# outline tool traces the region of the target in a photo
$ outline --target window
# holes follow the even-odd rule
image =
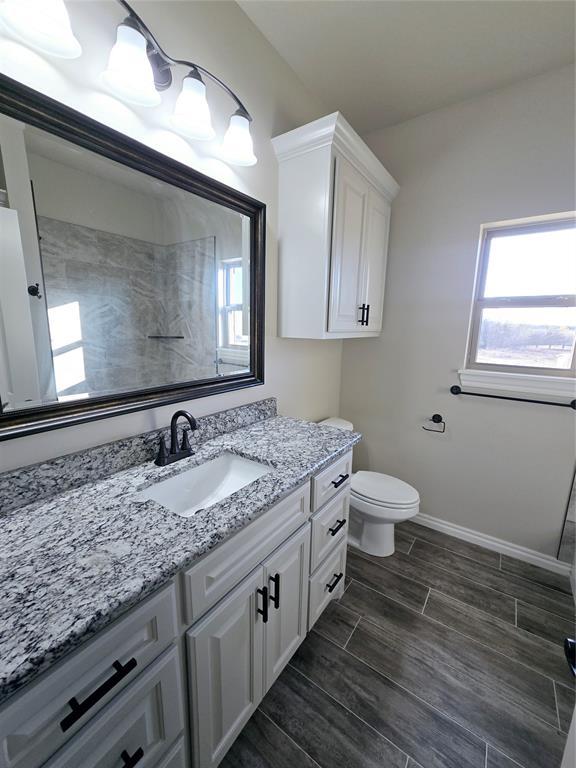
[[[467,361],[467,369],[572,378],[575,374],[576,313],[576,220],[570,215],[535,218],[518,223],[505,222],[484,227],[481,236],[476,293],[472,313]]]
[[[244,324],[243,287],[243,271],[241,258],[232,260],[224,261],[220,264],[218,279],[219,334],[219,340],[218,344],[220,348],[228,349],[238,347],[246,348],[249,344],[249,334],[245,332]]]
[[[86,378],[84,363],[84,353],[82,343],[82,333],[79,302],[72,302],[48,308],[48,316],[55,382],[58,399],[62,401],[68,398],[67,390],[85,382]],[[75,398],[75,394],[70,396]]]

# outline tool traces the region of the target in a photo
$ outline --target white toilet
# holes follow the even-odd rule
[[[419,512],[420,495],[413,487],[401,480],[392,476],[376,472],[366,471],[358,471],[351,476],[350,524],[348,539],[350,544],[364,552],[381,557],[392,555],[394,551],[394,525],[413,517]],[[319,422],[323,425],[352,430],[353,424],[340,418],[330,418]]]

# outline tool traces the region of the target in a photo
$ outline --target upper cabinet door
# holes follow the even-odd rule
[[[369,332],[379,332],[382,327],[382,319],[385,283],[388,246],[388,239],[390,215],[390,204],[375,189],[371,189],[369,194],[367,216],[365,246],[366,279],[367,289],[366,298],[368,323],[365,329]]]
[[[370,186],[364,177],[343,157],[337,155],[335,172],[333,214],[333,233],[330,274],[330,291],[328,321],[328,332],[350,332],[357,333],[366,327],[362,322],[364,316],[361,307],[366,304],[367,284],[367,276],[364,239]]]
[[[270,595],[269,620],[265,627],[265,692],[270,687],[306,636],[307,628],[308,596],[308,581],[310,566],[310,526],[306,525],[264,562],[265,580]]]
[[[192,726],[193,730],[194,764],[197,768],[211,768],[217,766],[240,731],[255,710],[263,695],[263,620],[257,611],[262,608],[262,567],[260,566],[210,612],[187,632],[188,660],[188,672],[190,679]]]

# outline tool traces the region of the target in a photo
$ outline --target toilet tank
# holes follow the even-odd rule
[[[331,417],[318,422],[321,425],[330,426],[350,431],[354,430],[353,429],[353,424],[347,420],[336,417]]]

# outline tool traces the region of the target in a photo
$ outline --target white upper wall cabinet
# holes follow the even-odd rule
[[[377,336],[381,330],[390,212],[391,203],[398,191],[398,184],[342,116],[337,112],[272,139],[279,163],[279,335],[284,337],[326,339]]]

